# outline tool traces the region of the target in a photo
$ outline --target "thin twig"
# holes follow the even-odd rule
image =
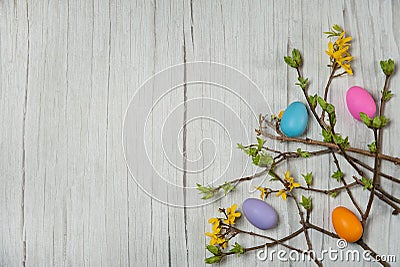
[[[362,218],[363,225],[365,225],[366,221],[368,218],[373,202],[375,194],[374,194],[376,186],[379,182],[379,175],[381,164],[381,160],[378,155],[380,154],[382,148],[383,132],[383,128],[378,129],[374,128],[373,130],[376,147],[376,151],[375,155],[374,166],[373,179],[372,184],[373,186],[371,190],[369,199],[366,210],[363,217]],[[384,99],[388,87],[390,76],[391,75],[386,75],[385,82],[382,92],[381,100],[380,103],[380,107],[378,116],[381,117],[383,116],[386,101]]]
[[[315,230],[320,232],[333,238],[339,239],[340,237],[334,233],[326,230],[320,227],[310,223],[307,223],[306,225],[307,227]],[[365,251],[369,251],[371,256],[376,259],[378,254],[371,248],[361,239],[356,242],[356,243],[362,247]],[[386,267],[390,266],[388,263],[380,261],[378,261],[380,264]]]
[[[265,169],[259,172],[252,175],[243,177],[237,178],[229,182],[232,184],[235,184],[236,187],[239,183],[246,181],[248,181],[261,176],[268,173],[269,168],[265,168]],[[218,187],[218,191],[223,185],[223,184],[219,186]]]
[[[390,206],[394,209],[392,213],[394,215],[398,215],[400,212],[400,207],[393,202],[387,197],[383,194],[377,190],[375,190],[374,194],[381,200]],[[365,184],[359,179],[355,176],[353,176],[353,179],[358,183],[363,186],[365,186]],[[372,190],[368,188],[369,192],[370,191]]]
[[[334,149],[336,153],[341,153],[339,146],[333,143],[329,143],[309,138],[298,138],[274,135],[262,130],[263,129],[257,129],[255,130],[258,135],[262,135],[270,139],[285,142],[289,142],[300,143],[308,145],[313,145],[325,147]],[[371,157],[375,157],[375,154],[363,149],[353,147],[349,147],[345,151],[363,155]],[[384,160],[392,162],[397,165],[400,165],[400,159],[399,157],[395,157],[383,154],[379,154],[379,158],[383,159]]]
[[[349,188],[345,187],[346,191],[353,204],[356,208],[358,212],[359,212],[362,217],[363,213],[360,207],[356,201],[352,193]],[[339,162],[337,158],[335,153],[332,150],[332,155],[334,159],[334,162],[337,168],[341,173],[342,171],[340,167]],[[340,180],[346,187],[347,183],[344,177],[343,176]]]
[[[326,102],[327,100],[329,88],[331,84],[331,83],[335,77],[335,73],[336,71],[340,66],[339,67],[338,63],[334,62],[332,66],[332,70],[327,83],[324,90],[324,94],[323,98]],[[325,115],[325,111],[323,109],[321,116],[319,120],[323,121],[324,122]]]
[[[302,88],[302,90],[304,97],[305,97],[309,107],[314,116],[319,124],[321,128],[326,129],[327,129],[327,125],[326,124],[323,120],[319,120],[318,113],[317,115],[316,110],[311,103],[306,88]],[[301,74],[300,67],[296,68],[298,74],[298,78],[303,78]]]
[[[352,182],[352,183],[342,186],[330,189],[319,189],[311,187],[307,187],[301,186],[297,188],[302,189],[304,189],[302,190],[317,192],[325,194],[329,194],[334,192],[338,192],[344,189],[350,188],[359,183],[356,182]]]
[[[300,219],[300,223],[301,223],[303,227],[303,231],[305,236],[308,248],[308,251],[313,251],[312,243],[309,235],[307,225],[306,227],[306,222],[304,218],[304,214],[295,195],[291,192],[289,192],[289,195],[294,199],[296,206],[297,207]],[[322,264],[317,258],[313,257],[312,257],[314,261],[318,266],[322,266]]]
[[[383,266],[388,267],[390,267],[390,264],[381,260],[382,259],[378,258],[378,254],[371,248],[361,239],[358,242],[357,240],[357,244],[361,246],[365,251],[369,251],[371,256],[376,260]]]
[[[352,159],[352,161],[353,161],[357,164],[369,171],[373,172],[374,171],[373,168],[368,165],[362,161],[354,157],[350,156],[348,157]],[[393,176],[387,174],[380,171],[379,174],[380,176],[392,181],[396,183],[400,183],[400,179],[397,178]]]

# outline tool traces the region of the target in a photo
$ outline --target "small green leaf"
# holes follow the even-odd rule
[[[313,96],[308,96],[309,101],[312,108],[315,109],[315,108],[317,104],[318,95],[316,94]]]
[[[205,187],[202,185],[198,183],[196,184],[197,186],[197,190],[198,190],[203,193],[207,193],[213,188],[209,187]]]
[[[238,149],[243,150],[246,148],[240,143],[238,143],[237,146]]]
[[[308,172],[310,173],[302,174],[302,175],[307,185],[312,185],[313,178],[312,173],[312,172]]]
[[[395,95],[389,90],[385,90],[387,91],[384,91],[383,96],[382,96],[384,101],[387,102]]]
[[[255,155],[257,156],[252,157],[252,161],[254,165],[258,166],[259,164],[260,158],[260,154]]]
[[[321,107],[324,111],[328,111],[326,110],[327,108],[327,103],[323,98],[318,96],[318,102]]]
[[[340,35],[343,31],[343,29],[339,26],[336,24],[332,27],[331,31],[324,32],[324,34],[329,35],[327,36],[328,38],[332,37],[336,37]]]
[[[301,66],[302,62],[301,56],[299,51],[297,49],[293,49],[292,52],[292,57],[288,56],[285,56],[284,59],[285,63],[291,67],[293,68],[297,68]]]
[[[293,68],[297,68],[298,66],[297,67],[296,63],[293,58],[289,56],[285,56],[284,59],[285,63],[291,67]]]
[[[329,103],[324,102],[326,103],[326,108],[324,110],[328,113],[329,117],[329,121],[331,125],[331,126],[333,129],[336,124],[337,120],[336,119],[335,106]]]
[[[364,177],[362,177],[362,181],[364,185],[363,190],[370,189],[374,188],[373,187],[373,181],[372,179],[368,179]]]
[[[204,197],[200,198],[204,200],[212,198],[218,190],[215,190],[217,189],[210,186],[206,187],[205,187],[198,183],[197,184],[197,190],[199,190],[201,195],[202,193]]]
[[[200,199],[206,200],[211,198],[214,197],[214,192],[211,191],[211,192],[204,194],[204,196]]]
[[[211,264],[220,262],[222,258],[222,256],[211,256],[213,257],[206,258],[205,261],[206,264]]]
[[[274,160],[272,156],[268,154],[264,153],[258,153],[259,157],[257,166],[261,167],[265,167],[270,166],[274,163]]]
[[[298,76],[298,81],[300,82],[296,83],[294,83],[303,89],[304,91],[306,88],[309,80],[307,79],[309,78],[304,79],[304,78],[300,76],[299,78]]]
[[[303,195],[302,196],[302,202],[299,203],[307,210],[310,210],[312,206],[311,201],[311,196],[308,197],[308,198]]]
[[[330,104],[327,104],[326,108],[326,112],[329,114],[331,114],[335,113],[335,109],[334,105]]]
[[[380,117],[376,116],[375,118],[374,116],[372,123],[372,127],[376,128],[380,128],[381,124],[381,120]]]
[[[212,254],[216,255],[216,256],[221,254],[221,252],[217,246],[208,245],[207,244],[206,249],[212,253]]]
[[[338,134],[336,134],[332,136],[335,143],[338,144],[342,143],[343,141],[342,136]]]
[[[230,182],[225,182],[221,187],[224,191],[224,195],[228,195],[227,194],[235,189],[235,185],[234,187]]]
[[[391,76],[394,70],[395,65],[393,60],[391,59],[389,59],[385,61],[380,61],[380,65],[382,70],[386,76]]]
[[[266,140],[261,139],[263,138],[257,137],[258,147],[257,147],[259,151],[262,149],[264,144],[265,144]]]
[[[246,147],[243,149],[244,153],[245,153],[250,156],[254,156],[253,157],[257,155],[258,151],[257,147],[249,146],[251,147]]]
[[[302,65],[302,61],[300,53],[297,49],[294,48],[292,51],[292,58],[296,64],[296,67],[300,67]]]
[[[340,134],[336,134],[332,136],[334,142],[345,150],[350,147],[350,144],[348,140],[348,137],[347,137],[343,139],[343,138]]]
[[[371,127],[372,125],[372,121],[370,117],[365,113],[364,112],[360,112],[360,117],[361,119],[367,127]]]
[[[338,170],[334,172],[331,177],[335,179],[339,182],[340,182],[340,181],[344,176],[343,172],[342,172]]]
[[[278,179],[273,172],[269,171],[271,172],[268,173],[271,177],[269,181],[274,181],[278,180]]]
[[[291,66],[293,63],[293,61],[291,57],[289,56],[284,56],[284,60],[287,65]]]
[[[338,193],[335,191],[328,194],[333,198],[335,198],[336,197]]]
[[[197,191],[198,190],[204,193],[204,192],[208,192],[208,190],[201,185],[202,184],[196,183],[197,187]]]
[[[350,142],[348,141],[348,137],[346,137],[341,144],[341,147],[345,150],[347,150],[350,146]]]
[[[341,33],[343,32],[343,30],[339,25],[335,24],[334,24],[332,28],[334,30]]]
[[[333,113],[329,114],[329,120],[332,128],[336,125],[337,119],[336,120],[336,115],[333,111]]]
[[[322,129],[322,134],[324,138],[323,141],[326,142],[332,142],[332,133],[327,131],[324,129]]]
[[[368,148],[370,152],[375,153],[376,153],[377,149],[376,147],[376,143],[374,140],[372,143],[368,145]]]
[[[385,127],[387,124],[388,122],[389,124],[390,119],[384,116],[382,116],[380,117],[381,123],[381,128]]]
[[[297,152],[299,155],[300,156],[304,158],[308,158],[310,157],[310,153],[307,151],[303,151],[300,147],[299,149],[298,147]]]
[[[389,121],[390,121],[387,117],[383,116],[377,116],[373,118],[372,122],[372,126],[373,128],[380,129],[386,126]]]
[[[244,249],[241,245],[236,242],[235,241],[235,245],[233,247],[230,251],[231,252],[233,252],[237,254],[238,256],[239,257],[242,253],[243,255],[245,251]]]
[[[327,38],[329,38],[339,36],[339,34],[335,32],[323,32],[328,35]]]

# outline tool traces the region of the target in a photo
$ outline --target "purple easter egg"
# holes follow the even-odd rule
[[[262,230],[266,230],[272,228],[277,225],[278,219],[278,215],[274,208],[262,200],[254,198],[248,198],[243,202],[242,206],[242,210],[244,215],[249,222],[256,227]]]

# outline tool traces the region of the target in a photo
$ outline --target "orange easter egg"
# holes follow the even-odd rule
[[[339,206],[334,209],[332,213],[332,223],[335,230],[338,236],[348,242],[356,242],[361,238],[363,233],[363,229],[362,225],[360,221],[354,213],[345,207]]]

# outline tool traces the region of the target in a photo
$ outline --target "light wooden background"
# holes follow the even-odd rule
[[[355,76],[335,80],[330,97],[337,106],[340,131],[349,135],[352,145],[365,147],[372,137],[361,125],[350,118],[346,110],[343,97],[348,87],[356,84],[366,87],[376,98],[383,83],[378,61],[390,57],[400,63],[400,1],[199,1],[192,0],[172,1],[43,1],[1,0],[0,8],[0,266],[11,266],[202,266],[207,253],[203,247],[208,241],[203,232],[211,230],[206,220],[217,215],[218,206],[224,207],[258,194],[249,192],[249,185],[245,184],[227,198],[199,208],[177,208],[160,203],[143,192],[129,174],[124,158],[122,144],[122,128],[125,111],[137,88],[153,74],[171,65],[197,60],[215,61],[234,67],[250,77],[261,88],[275,113],[294,100],[302,100],[299,90],[293,86],[295,73],[286,67],[281,58],[296,46],[304,56],[304,72],[311,80],[311,92],[321,92],[328,75],[326,49],[328,40],[321,33],[335,23],[344,26],[354,38],[352,52],[355,57],[353,65]],[[190,184],[221,176],[219,182],[240,176],[248,160],[233,146],[247,140],[229,140],[216,123],[204,121],[187,127],[186,134],[171,137],[167,145],[174,161],[183,163],[182,146],[185,140],[187,157],[197,159],[199,142],[206,137],[212,137],[219,153],[206,173],[186,177]],[[390,209],[376,200],[365,236],[366,241],[380,253],[400,255],[399,217],[389,216]],[[282,173],[289,168],[298,180],[302,172],[314,171],[316,187],[326,188],[338,185],[329,175],[335,170],[328,156],[304,161],[292,161],[277,171]],[[240,110],[235,96],[207,90],[187,90],[186,100],[182,87],[164,101],[161,111],[168,113],[177,105],[196,97],[216,97]],[[278,238],[297,229],[298,219],[293,204],[274,198],[269,201],[279,213],[280,223],[278,227],[265,233]],[[345,194],[334,199],[313,195],[314,203],[313,222],[331,231],[330,211],[339,204],[351,206]],[[400,155],[399,142],[400,124],[397,95],[388,105],[387,110],[393,120],[384,137],[384,153]],[[163,152],[156,145],[152,149],[154,164],[158,169],[183,182],[183,173],[157,154]],[[256,252],[237,258],[229,258],[220,266],[267,266],[256,258]],[[335,247],[335,241],[312,232],[315,249]],[[261,244],[263,240],[245,237],[237,239],[242,245]],[[400,76],[398,72],[390,88],[399,96]],[[368,195],[361,190],[355,192],[357,200],[365,206]],[[383,164],[387,172],[399,176],[400,170],[391,164]],[[320,138],[315,124],[311,122],[307,135]],[[155,130],[163,121],[165,116],[153,116],[152,121]],[[303,236],[290,242],[294,246],[305,247]],[[238,222],[238,227],[255,231],[244,219]],[[182,125],[184,117],[183,109],[179,109],[176,123]],[[398,186],[382,183],[389,192],[398,192]],[[201,170],[207,162],[200,159],[194,163]],[[260,114],[270,112],[266,107],[255,107]],[[213,147],[201,146],[204,157]],[[212,114],[215,107],[209,104],[203,109]],[[359,262],[353,266],[377,266],[371,263]],[[235,121],[224,121],[234,132]],[[241,129],[237,129],[252,135],[253,129]],[[291,146],[281,145],[285,149],[297,149],[296,145]],[[237,162],[229,162],[230,151]],[[188,103],[187,116],[194,111]],[[187,198],[199,198],[198,194],[189,194]],[[344,168],[349,178],[352,173],[349,168]],[[137,124],[137,130],[141,131],[143,126]],[[299,263],[280,263],[285,266]],[[147,160],[138,157],[136,162]]]

